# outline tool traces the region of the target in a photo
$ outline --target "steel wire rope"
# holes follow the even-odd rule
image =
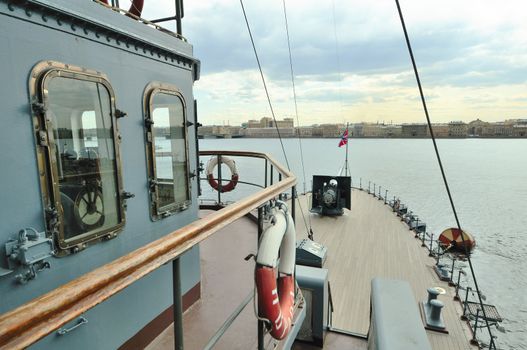
[[[240,3],[245,21],[250,38],[253,50],[258,66],[261,78],[267,98],[268,103],[270,108],[274,123],[279,139],[288,170],[291,171],[286,151],[283,142],[275,115],[274,111],[265,79],[255,44],[250,27],[244,5],[243,4],[243,0],[240,0]],[[307,230],[309,231],[302,207],[297,197],[297,201],[302,214],[303,220]],[[312,234],[308,233],[308,237],[312,237]],[[294,200],[294,192],[292,200]]]
[[[281,135],[276,119],[274,111],[267,86],[261,65],[253,37],[248,20],[248,19],[243,2],[243,0],[240,0],[240,3],[243,14],[249,35],[253,50],[257,63],[265,92],[274,123],[279,139],[288,170],[291,170]]]
[[[335,2],[336,1],[332,0],[332,16],[334,33],[335,45],[335,49],[337,64],[338,91],[339,105],[339,112],[341,120],[343,116],[342,109],[342,92],[341,90],[342,86],[342,82],[341,71],[339,43],[338,39],[337,30],[335,10]]]
[[[405,39],[412,64],[420,95],[421,100],[426,118],[428,127],[431,137],[444,184],[455,219],[457,227],[461,233],[461,237],[465,252],[469,265],[476,292],[486,325],[489,333],[490,339],[489,347],[493,342],[493,336],[490,327],[489,321],[487,317],[482,298],[471,259],[466,245],[465,240],[453,199],[446,176],[438,149],[425,99],[420,79],[408,34],[400,5],[399,0],[395,0],[402,27],[404,33]]]
[[[292,85],[295,113],[297,124],[297,133],[299,144],[301,162],[302,168],[303,180],[303,184],[304,196],[306,193],[306,177],[303,150],[301,139],[299,131],[300,124],[299,123],[299,119],[297,101],[296,87],[295,82],[291,48],[287,14],[285,0],[282,0],[287,40],[288,48],[290,69]],[[310,215],[308,213],[309,228],[308,228],[303,209],[299,198],[297,196],[297,201],[302,215],[308,236],[313,241],[313,235],[311,219]]]

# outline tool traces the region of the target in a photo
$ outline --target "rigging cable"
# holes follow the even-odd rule
[[[491,331],[489,321],[487,317],[482,298],[468,249],[466,245],[464,236],[457,213],[449,186],[438,149],[430,119],[423,91],[416,64],[409,38],[403,16],[399,2],[399,0],[395,0],[397,7],[401,23],[412,64],[418,87],[423,107],[434,148],[437,160],[439,165],[443,180],[458,229],[462,232],[461,235],[463,245],[465,249],[465,254],[467,258],[478,298],[481,309],[490,337],[492,345],[493,339],[494,339]]]
[[[244,6],[243,1],[244,0],[240,0],[240,3],[245,21],[250,38],[252,46],[258,66],[264,88],[274,123],[279,139],[288,170],[291,170],[281,135],[278,126],[268,90],[259,58],[254,41]]]
[[[294,102],[295,112],[297,124],[297,133],[299,145],[300,152],[303,177],[303,191],[306,195],[306,177],[303,150],[299,129],[300,126],[299,121],[297,102],[296,87],[295,83],[293,66],[289,32],[287,14],[285,0],[282,0],[287,40],[289,57],[290,69]],[[307,233],[308,231],[308,237],[313,241],[313,235],[311,219],[310,215],[308,213],[309,229],[308,227],[300,200],[297,196],[297,200],[306,228]]]
[[[342,111],[342,94],[341,90],[342,86],[341,67],[340,60],[338,36],[337,35],[337,30],[335,10],[335,2],[336,1],[332,0],[332,16],[334,33],[335,43],[335,48],[337,64],[338,84],[339,111],[339,114],[342,121],[343,114]]]

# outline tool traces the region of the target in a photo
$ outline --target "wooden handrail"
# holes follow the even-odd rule
[[[254,152],[210,151],[199,153],[205,155],[225,155],[254,157],[266,159],[284,176],[281,181],[258,192],[173,232],[132,252],[77,278],[19,307],[0,316],[0,349],[25,348],[109,298],[154,270],[171,261],[205,239],[296,184],[296,177],[284,168],[268,155]]]

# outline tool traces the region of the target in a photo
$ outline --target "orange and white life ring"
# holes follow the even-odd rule
[[[268,320],[271,324],[270,334],[274,338],[280,340],[287,336],[291,328],[294,310],[295,285],[294,270],[296,253],[295,248],[296,237],[294,223],[291,215],[282,209],[274,209],[274,224],[264,231],[261,240],[256,261],[256,269],[255,274],[258,296],[259,316]],[[278,265],[278,277],[275,271]]]
[[[459,230],[458,228],[448,228],[443,231],[440,235],[438,239],[441,244],[446,247],[454,251],[465,252],[465,246],[468,253],[476,246],[476,242],[473,236],[469,233],[463,230]]]
[[[131,0],[131,5],[128,11],[128,13],[129,13],[137,17],[139,17],[141,16],[144,4],[144,0]],[[104,4],[109,5],[109,1],[107,0],[101,0]]]
[[[206,168],[206,173],[207,179],[211,187],[223,193],[231,191],[235,188],[238,182],[239,178],[236,166],[234,160],[225,156],[220,156],[221,163],[225,164],[229,167],[231,174],[231,180],[220,188],[219,183],[214,177],[213,173],[214,169],[218,163],[218,157],[214,156],[209,159]]]

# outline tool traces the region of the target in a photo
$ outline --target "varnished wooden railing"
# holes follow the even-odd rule
[[[262,153],[234,151],[208,151],[199,153],[203,155],[222,155],[261,158],[269,161],[282,176],[280,181],[252,195],[192,223],[84,275],[0,316],[0,349],[15,349],[27,347],[76,318],[86,311],[109,298],[154,270],[173,260],[192,247],[266,202],[276,197],[296,184],[296,177],[268,155]]]

